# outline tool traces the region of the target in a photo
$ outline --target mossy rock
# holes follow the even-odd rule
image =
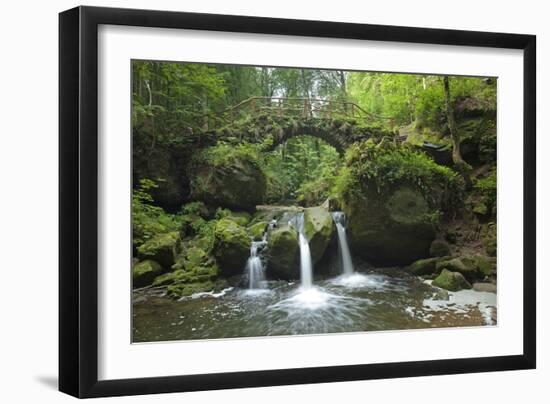
[[[436,257],[432,258],[421,259],[416,261],[405,268],[414,275],[421,276],[435,274],[439,274],[442,268],[436,269],[436,264],[443,259],[449,259],[452,257]]]
[[[452,253],[451,252],[449,244],[445,241],[440,239],[436,239],[431,243],[430,248],[430,256],[433,257],[443,257],[448,256]]]
[[[335,228],[331,214],[327,209],[319,206],[305,209],[304,214],[304,234],[308,240],[312,258],[313,263],[319,262],[323,256],[332,238]]]
[[[263,201],[267,186],[266,176],[257,162],[245,156],[236,156],[225,161],[212,161],[205,158],[198,160],[192,169],[192,174],[190,185],[192,198],[204,202],[209,205],[226,207],[234,209],[253,210],[255,206]]]
[[[300,273],[298,234],[295,229],[288,225],[283,225],[271,231],[268,238],[268,252],[269,256],[268,267],[268,271],[272,271],[279,276],[285,279],[300,279]]]
[[[481,277],[481,274],[478,268],[476,260],[470,257],[457,257],[444,260],[439,260],[436,264],[436,270],[440,271],[445,268],[451,271],[460,273],[467,279],[471,282]]]
[[[382,190],[379,194],[376,189],[369,188],[360,192],[346,192],[343,197],[343,207],[348,219],[347,229],[352,249],[363,258],[377,265],[389,266],[398,265],[406,265],[420,258],[428,257],[430,246],[435,236],[434,223],[437,219],[437,211],[431,209],[421,193],[410,186],[398,186],[394,188]]]
[[[132,270],[132,280],[133,288],[137,288],[146,286],[151,285],[156,277],[161,274],[163,270],[160,264],[152,260],[144,260],[135,264]]]
[[[208,281],[189,283],[177,283],[167,286],[167,295],[173,298],[177,298],[188,297],[196,293],[207,292],[218,292],[227,287],[228,285],[226,280],[222,279],[219,279],[215,281]]]
[[[265,221],[261,221],[254,224],[248,228],[248,232],[254,241],[258,241],[262,240],[264,234],[269,223]]]
[[[251,215],[249,213],[245,212],[231,212],[227,217],[228,219],[233,220],[233,221],[241,226],[247,226],[249,223],[251,219]]]
[[[155,236],[137,248],[138,256],[140,260],[146,260],[148,259],[153,260],[160,264],[163,268],[168,269],[175,263],[175,259],[180,250],[181,241],[179,232],[171,232],[169,233],[160,234]]]
[[[433,285],[449,291],[458,291],[464,289],[471,289],[472,285],[467,281],[461,273],[449,271],[449,270],[444,268],[441,272],[439,276],[435,278],[432,284]]]
[[[192,246],[179,256],[176,263],[172,266],[173,271],[156,277],[153,284],[156,286],[176,284],[189,284],[200,283],[210,281],[214,281],[218,276],[220,272],[216,260],[199,247]]]
[[[224,275],[234,275],[242,272],[250,253],[250,239],[245,228],[239,225],[232,220],[224,218],[217,222],[214,231],[214,240],[213,253]]]

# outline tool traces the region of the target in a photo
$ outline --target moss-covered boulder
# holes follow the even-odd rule
[[[429,248],[435,237],[435,230],[439,223],[441,212],[452,213],[457,200],[461,198],[464,185],[463,181],[452,169],[437,164],[425,154],[416,151],[408,145],[398,144],[383,140],[377,144],[369,140],[351,145],[346,152],[345,166],[337,182],[337,187],[342,207],[348,219],[348,232],[354,252],[376,265],[406,265],[418,259],[429,257]]]
[[[438,274],[442,269],[436,269],[436,264],[443,259],[439,257],[430,258],[422,259],[413,262],[413,263],[406,267],[406,270],[417,276],[422,276],[434,274]],[[450,259],[452,257],[445,257]]]
[[[216,212],[216,217],[219,219],[226,218],[233,221],[241,226],[247,226],[251,220],[251,216],[248,212],[240,211],[236,212],[228,209],[218,209]]]
[[[298,238],[298,232],[292,227],[287,225],[283,225],[272,230],[269,235],[268,242],[268,251],[269,257],[267,270],[284,279],[300,279],[299,251]]]
[[[453,272],[446,269],[443,269],[438,277],[435,278],[432,285],[451,291],[458,291],[464,289],[471,289],[472,285],[467,281],[461,273],[457,272]]]
[[[305,209],[304,214],[304,234],[308,240],[313,262],[316,263],[320,261],[324,254],[332,238],[335,228],[331,214],[326,208],[320,206]]]
[[[440,239],[436,239],[431,243],[429,252],[431,257],[440,257],[449,256],[451,253],[450,247],[448,243],[444,240]]]
[[[250,239],[245,228],[239,225],[233,221],[227,218],[223,218],[217,222],[214,231],[214,238],[213,253],[224,275],[232,275],[240,273],[243,271],[250,252]]]
[[[364,258],[378,265],[405,265],[420,258],[428,257],[431,243],[435,236],[434,225],[434,220],[437,216],[435,211],[429,208],[428,204],[420,192],[409,186],[400,186],[393,189],[378,193],[376,189],[367,189],[361,194],[349,194],[344,201],[344,210],[348,218],[347,230],[351,241],[353,250]]]
[[[225,151],[216,146],[211,150],[207,150],[194,160],[190,185],[192,198],[203,201],[207,204],[221,206],[236,209],[251,210],[263,201],[267,185],[266,177],[257,161],[248,155],[234,153],[230,150]]]
[[[163,269],[160,264],[152,260],[145,260],[135,264],[132,270],[132,278],[133,288],[137,288],[147,286],[152,284],[155,278],[163,272]]]
[[[181,297],[189,295],[193,293],[209,291],[213,289],[213,285],[219,283],[219,278],[220,270],[215,259],[202,249],[196,246],[192,246],[187,249],[178,257],[177,261],[173,266],[173,271],[158,276],[154,279],[153,286],[160,286],[167,285],[168,294],[173,297]]]
[[[269,223],[265,221],[261,221],[254,224],[248,228],[249,235],[251,236],[254,241],[258,241],[262,240],[264,234],[267,228],[268,224]]]
[[[445,268],[451,271],[461,273],[467,280],[471,282],[481,277],[481,274],[478,268],[476,260],[471,257],[457,257],[448,259],[440,260],[436,263],[436,270],[440,271]]]
[[[179,232],[170,232],[168,233],[160,234],[155,236],[137,248],[138,256],[140,260],[152,260],[158,262],[164,269],[170,269],[175,262],[176,257],[180,251],[181,241]]]

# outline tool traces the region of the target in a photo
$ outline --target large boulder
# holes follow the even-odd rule
[[[467,280],[471,282],[475,280],[480,278],[482,274],[479,270],[476,260],[470,257],[458,257],[445,260],[437,261],[436,268],[439,272],[440,271],[445,268],[451,271],[461,273]]]
[[[442,257],[444,258],[437,257],[432,258],[428,258],[417,260],[405,268],[413,274],[419,276],[423,276],[435,274],[439,274],[442,268],[436,268],[437,263],[442,260],[449,259],[452,257]]]
[[[257,162],[242,156],[237,156],[223,161],[215,161],[203,159],[193,167],[190,186],[193,199],[201,200],[210,205],[216,205],[236,209],[253,210],[255,206],[263,201],[267,185],[266,177]]]
[[[332,238],[335,228],[331,214],[326,208],[320,206],[305,209],[304,214],[304,234],[308,240],[312,258],[313,263],[319,262],[323,256]]]
[[[268,271],[273,272],[277,275],[285,279],[300,279],[300,272],[298,234],[294,228],[288,225],[283,225],[272,230],[269,235],[268,242],[268,252],[269,256],[268,267]]]
[[[132,269],[132,280],[133,288],[137,288],[146,286],[151,285],[156,277],[160,275],[163,271],[161,265],[156,262],[152,260],[146,260],[136,263]]]
[[[178,258],[177,262],[173,266],[174,271],[157,276],[154,280],[153,286],[168,285],[168,294],[173,297],[180,297],[187,296],[193,293],[212,290],[219,281],[217,277],[220,271],[218,266],[216,260],[199,247],[192,246],[182,254]]]
[[[375,189],[369,188],[360,193],[347,192],[344,196],[343,207],[347,217],[347,229],[354,252],[359,255],[377,265],[389,266],[394,265],[406,265],[418,259],[429,256],[429,251],[431,243],[435,237],[434,220],[437,216],[435,209],[431,209],[420,191],[408,185],[400,185],[379,192]]]
[[[170,232],[168,233],[158,234],[137,248],[138,256],[140,260],[154,260],[167,270],[175,263],[175,260],[180,250],[181,245],[181,241],[179,232]]]
[[[446,269],[443,269],[438,277],[435,278],[432,285],[451,291],[458,291],[462,289],[471,289],[472,285],[467,281],[461,273],[457,272],[452,272]]]
[[[246,229],[228,218],[223,218],[217,222],[214,231],[213,253],[224,275],[234,275],[242,272],[249,256],[251,241],[247,233]]]

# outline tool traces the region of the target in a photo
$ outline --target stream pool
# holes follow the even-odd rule
[[[217,293],[201,293],[178,301],[165,297],[163,290],[142,290],[133,292],[133,342],[142,342],[284,335],[332,333],[448,327],[497,325],[496,293],[463,290],[458,292],[447,292],[432,286],[426,281],[398,269],[383,269],[322,280],[316,279],[314,286],[304,289],[299,282],[270,281],[265,283],[265,289],[248,290],[236,287],[226,289]]]

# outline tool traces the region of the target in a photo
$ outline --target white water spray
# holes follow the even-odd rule
[[[251,247],[250,252],[250,256],[247,262],[246,267],[248,275],[249,289],[263,289],[264,285],[265,277],[263,264],[261,258],[258,254],[258,249],[264,247],[266,243],[265,235],[263,241],[253,241]]]
[[[343,272],[344,276],[349,276],[354,273],[354,269],[350,251],[347,239],[345,225],[345,214],[342,212],[333,212],[332,215],[334,221],[337,229],[338,239],[338,243],[339,249]]]
[[[289,223],[291,225],[298,231],[299,237],[300,259],[300,263],[301,285],[303,289],[308,289],[312,287],[313,283],[313,272],[311,255],[308,241],[304,233],[304,213],[299,213],[293,217]]]

